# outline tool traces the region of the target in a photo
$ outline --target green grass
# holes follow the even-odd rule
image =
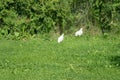
[[[101,37],[83,37],[85,36],[79,37],[65,36],[65,40],[62,43],[58,44],[57,42],[57,38],[49,40],[37,39],[38,38],[24,41],[6,40],[0,40],[0,80],[120,80],[120,40],[119,38],[113,39],[109,38],[105,39]]]

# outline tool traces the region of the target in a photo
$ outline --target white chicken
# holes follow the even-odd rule
[[[75,36],[81,36],[83,33],[83,28],[79,29],[81,30],[75,32]]]
[[[64,38],[64,33],[59,37],[58,38],[58,43],[62,42]]]

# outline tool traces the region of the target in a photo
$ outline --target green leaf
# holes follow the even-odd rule
[[[14,32],[15,36],[18,37],[19,36],[19,32]]]

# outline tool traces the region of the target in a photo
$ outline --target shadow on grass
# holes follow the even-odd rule
[[[115,67],[119,67],[120,69],[120,56],[115,56],[111,57],[110,61],[111,59],[111,64],[115,66]]]

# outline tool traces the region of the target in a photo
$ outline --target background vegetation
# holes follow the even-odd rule
[[[120,0],[105,0],[107,1],[101,0],[26,0],[28,1],[22,0],[0,0],[0,37],[5,37],[15,39],[20,39],[25,37],[29,37],[38,34],[42,34],[49,33],[52,31],[60,34],[64,32],[69,32],[69,33],[81,27],[83,27],[88,30],[86,31],[90,31],[93,33],[97,31],[92,31],[91,29],[95,30],[96,29],[104,34],[112,31],[112,34],[116,33],[116,34],[120,33],[119,31],[120,27],[119,24],[120,26]]]

